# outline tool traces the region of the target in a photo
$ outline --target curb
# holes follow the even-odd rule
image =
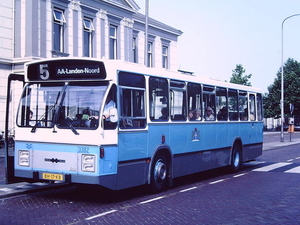
[[[35,183],[30,183],[23,182],[19,183],[9,184],[0,185],[0,200],[1,198],[12,197],[18,195],[36,192],[37,190],[39,191],[52,190],[60,188],[69,186],[71,184],[63,183],[53,183],[55,184],[49,183],[43,183],[39,182]]]

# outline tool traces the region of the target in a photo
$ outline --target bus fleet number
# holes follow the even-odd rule
[[[89,147],[78,147],[78,153],[89,153]]]

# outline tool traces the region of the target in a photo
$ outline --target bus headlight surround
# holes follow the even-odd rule
[[[95,155],[87,154],[82,154],[81,160],[82,166],[82,171],[85,172],[95,172],[95,157],[96,159]]]
[[[29,167],[30,163],[30,154],[29,150],[19,150],[18,153],[18,165],[21,166]]]

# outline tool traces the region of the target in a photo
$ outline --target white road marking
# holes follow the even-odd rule
[[[197,188],[198,187],[193,187],[179,191],[180,192],[182,193],[183,192],[189,191]]]
[[[247,174],[245,173],[241,173],[243,174],[239,174],[232,177],[236,178]]]
[[[214,184],[224,181],[224,179],[220,179],[222,180],[213,181],[215,182],[211,182],[208,184]]]
[[[300,173],[300,166],[293,168],[289,170],[285,171],[285,173]]]
[[[96,215],[95,215],[84,219],[87,220],[91,220],[95,218],[103,216],[109,214],[116,212],[118,210],[113,210],[106,212]]]
[[[148,200],[138,203],[140,204],[144,204],[158,200],[159,200],[163,198],[164,198],[164,196],[160,196],[162,197],[159,197]]]
[[[267,161],[251,161],[244,164],[257,165],[262,164],[266,162]]]
[[[253,171],[267,172],[272,170],[288,165],[293,163],[286,163],[280,162],[278,163],[277,163],[270,165],[259,168],[252,170]]]
[[[9,188],[1,188],[0,191],[9,192],[13,191],[13,189]]]

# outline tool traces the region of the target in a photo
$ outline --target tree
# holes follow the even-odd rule
[[[284,73],[284,111],[285,117],[290,115],[290,104],[294,104],[294,116],[300,116],[300,63],[293,59],[289,58],[286,62],[283,67]],[[280,106],[281,96],[281,67],[277,73],[277,77],[274,79],[274,83],[268,87],[268,92],[264,96],[264,118],[270,118],[272,117],[277,118],[281,118],[281,110]]]
[[[252,74],[246,75],[244,75],[245,71],[246,71],[241,64],[237,64],[235,69],[231,71],[233,72],[232,77],[231,77],[229,82],[243,85],[248,86],[252,86],[250,81],[249,80],[252,76]]]

